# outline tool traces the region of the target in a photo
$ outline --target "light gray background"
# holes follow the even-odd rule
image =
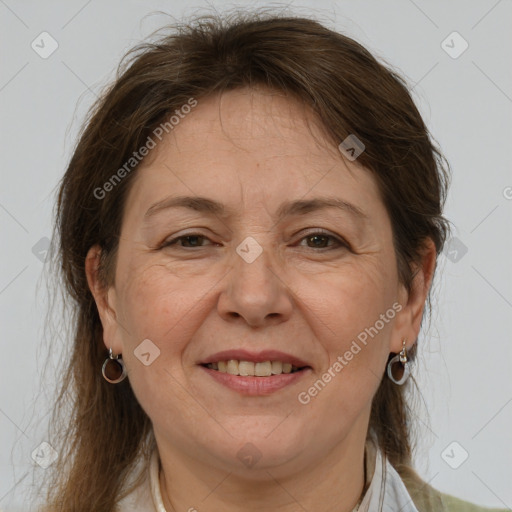
[[[415,461],[420,475],[438,489],[484,505],[512,508],[512,379],[512,271],[512,192],[511,151],[512,73],[510,65],[512,6],[510,0],[469,1],[371,0],[290,2],[292,13],[316,16],[319,20],[354,37],[401,72],[414,88],[414,96],[428,125],[453,167],[453,182],[445,212],[456,227],[457,240],[441,258],[435,289],[435,305],[431,329],[420,337],[422,347],[416,372],[426,404],[418,412],[423,428]],[[55,199],[55,186],[66,168],[83,116],[101,86],[110,80],[123,52],[170,20],[161,14],[147,15],[161,10],[178,17],[204,8],[221,10],[236,4],[221,2],[79,0],[55,2],[0,0],[0,45],[2,57],[0,73],[1,161],[0,215],[2,254],[0,277],[0,301],[2,328],[0,367],[0,509],[10,511],[35,509],[23,501],[27,486],[42,470],[31,458],[32,451],[45,439],[46,402],[40,395],[40,376],[45,356],[42,332],[47,305],[44,292],[36,293],[43,269],[42,256],[37,257],[32,249],[42,238],[51,236],[51,212]],[[42,59],[30,46],[43,30],[49,32],[60,46],[48,59]],[[455,60],[446,53],[440,43],[455,30],[469,43],[469,48]],[[470,456],[456,470],[449,466],[459,464],[464,449]],[[55,357],[55,373],[66,362]],[[240,5],[270,5],[260,1]]]

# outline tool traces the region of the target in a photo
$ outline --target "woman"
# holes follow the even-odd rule
[[[55,411],[59,411],[70,389],[75,398],[47,499],[47,511],[233,511],[237,510],[322,511],[429,511],[488,510],[435,491],[414,472],[410,437],[414,427],[406,398],[419,334],[435,268],[450,226],[442,213],[448,182],[448,166],[434,144],[401,78],[381,64],[356,42],[309,19],[240,14],[222,18],[202,18],[129,54],[133,57],[92,111],[61,184],[56,220],[62,276],[76,307],[75,342]]]

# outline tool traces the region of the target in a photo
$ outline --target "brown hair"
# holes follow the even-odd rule
[[[94,299],[88,288],[84,266],[87,251],[95,244],[102,246],[100,276],[105,285],[112,284],[124,202],[137,168],[130,172],[100,200],[95,192],[142,146],[155,128],[188,101],[236,88],[263,85],[295,97],[313,109],[335,146],[354,133],[367,147],[357,160],[373,173],[391,220],[400,281],[410,290],[414,264],[420,261],[422,245],[428,237],[434,241],[438,255],[442,250],[450,226],[442,214],[449,178],[449,165],[436,148],[402,78],[371,55],[363,46],[309,18],[239,12],[221,16],[202,16],[184,24],[172,25],[176,29],[153,42],[147,42],[129,51],[121,63],[115,81],[92,107],[60,186],[56,211],[58,267],[73,313],[73,341],[51,423],[58,433],[51,443],[59,443],[59,460],[52,466],[52,481],[48,484],[45,511],[113,511],[131,469],[140,456],[148,457],[154,445],[150,420],[136,400],[128,379],[114,386],[102,379],[101,366],[108,354],[102,340],[102,328]],[[373,401],[369,427],[390,462],[405,476],[412,467],[410,432],[414,431],[410,408],[404,394],[410,384],[397,386],[384,377]],[[415,357],[416,343],[409,356]]]

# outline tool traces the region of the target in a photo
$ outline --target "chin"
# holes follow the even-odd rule
[[[260,420],[253,416],[252,422],[242,421],[237,428],[225,428],[233,437],[226,435],[225,443],[219,443],[219,446],[224,446],[222,453],[225,457],[226,453],[235,455],[237,468],[245,465],[248,469],[258,468],[262,469],[280,466],[288,463],[297,457],[303,450],[304,442],[297,433],[288,427],[283,429],[283,418],[264,418]],[[233,464],[233,459],[229,459],[229,463]]]

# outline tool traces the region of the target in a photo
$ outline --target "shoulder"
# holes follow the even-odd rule
[[[504,512],[510,509],[494,508],[490,508],[474,504],[463,500],[448,494],[440,493],[442,492],[434,491],[437,492],[444,506],[445,512]]]
[[[418,512],[505,512],[511,509],[499,508],[491,508],[472,503],[440,491],[436,489],[423,480],[413,468],[404,465],[399,467],[399,474],[412,500],[417,508]]]

